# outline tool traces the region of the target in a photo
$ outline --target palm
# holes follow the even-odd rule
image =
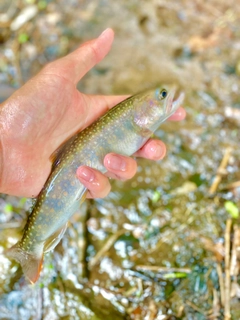
[[[9,102],[14,101],[11,106],[14,110],[14,112],[18,111],[19,116],[14,119],[11,124],[12,128],[21,128],[21,135],[19,130],[13,130],[11,138],[11,142],[5,144],[11,144],[11,157],[9,154],[7,164],[9,168],[4,169],[6,174],[13,174],[12,169],[16,170],[16,166],[21,167],[21,172],[18,171],[18,175],[19,188],[24,196],[26,193],[25,189],[31,189],[31,197],[38,194],[47,178],[51,169],[50,155],[75,132],[82,129],[95,119],[107,109],[109,101],[116,102],[120,99],[119,97],[89,96],[83,94],[78,91],[74,83],[63,77],[57,75],[45,73],[45,68],[41,73],[30,81],[12,96]]]
[[[41,154],[49,158],[52,152],[72,134],[83,127],[85,122],[85,112],[88,99],[76,89],[76,86],[68,80],[58,76],[41,73],[36,80],[36,84],[34,83],[35,79],[34,78],[31,84],[31,94],[26,97],[25,110],[27,109],[29,114],[31,114],[31,120],[25,130],[26,139],[24,142],[28,145],[33,143],[33,137],[35,142],[32,147],[37,153],[41,152]],[[22,118],[17,121],[23,122]],[[39,89],[39,82],[41,82],[41,86]]]

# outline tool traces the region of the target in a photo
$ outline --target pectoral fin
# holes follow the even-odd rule
[[[50,157],[50,159],[52,163],[52,168],[54,168],[61,162],[62,156],[65,152],[70,144],[73,142],[76,137],[76,135],[75,135],[70,138],[62,143],[52,154]]]
[[[63,227],[56,231],[52,236],[48,238],[44,244],[44,253],[53,250],[61,240],[67,228],[68,224],[67,222]]]

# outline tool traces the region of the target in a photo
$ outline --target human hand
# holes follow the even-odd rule
[[[78,81],[96,64],[103,59],[110,49],[114,36],[112,29],[107,29],[98,38],[85,43],[73,52],[64,57],[46,65],[39,73],[13,94],[10,98],[0,105],[0,192],[20,196],[33,197],[37,196],[50,173],[52,164],[50,160],[51,154],[65,141],[77,131],[81,131],[119,102],[126,97],[120,96],[110,96],[88,95],[79,92],[76,88]],[[83,166],[77,169],[77,177],[88,189],[88,197],[105,197],[110,190],[110,184],[107,177],[94,169]],[[109,176],[119,179],[129,179],[135,175],[137,167],[136,161],[132,158],[110,153],[105,156],[104,163]],[[163,158],[166,152],[165,144],[159,140],[151,139],[134,155],[154,160],[158,160]],[[179,108],[171,118],[174,122],[185,118],[184,108]]]

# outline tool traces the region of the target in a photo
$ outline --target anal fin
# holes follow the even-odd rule
[[[61,240],[67,228],[68,224],[68,221],[64,226],[55,232],[52,236],[48,238],[44,244],[44,253],[53,250],[58,244]]]

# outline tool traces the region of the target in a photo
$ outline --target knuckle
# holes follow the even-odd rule
[[[135,176],[135,175],[137,171],[137,164],[135,160],[133,160],[132,163],[131,167],[129,171],[129,179]]]
[[[93,44],[89,46],[89,55],[91,55],[91,56],[96,63],[98,60],[99,53],[95,46]]]
[[[111,188],[110,186],[106,186],[102,189],[94,192],[94,194],[92,191],[92,196],[95,198],[103,198],[107,196],[110,192]]]
[[[102,198],[106,197],[109,193],[111,189],[111,186],[109,181],[105,176],[104,178],[98,179],[98,183],[96,183],[92,186],[92,190],[90,190],[91,193],[94,198]]]
[[[108,180],[109,179],[106,179],[106,183],[103,189],[102,188],[101,196],[102,198],[107,196],[110,192],[111,190],[111,186]]]

